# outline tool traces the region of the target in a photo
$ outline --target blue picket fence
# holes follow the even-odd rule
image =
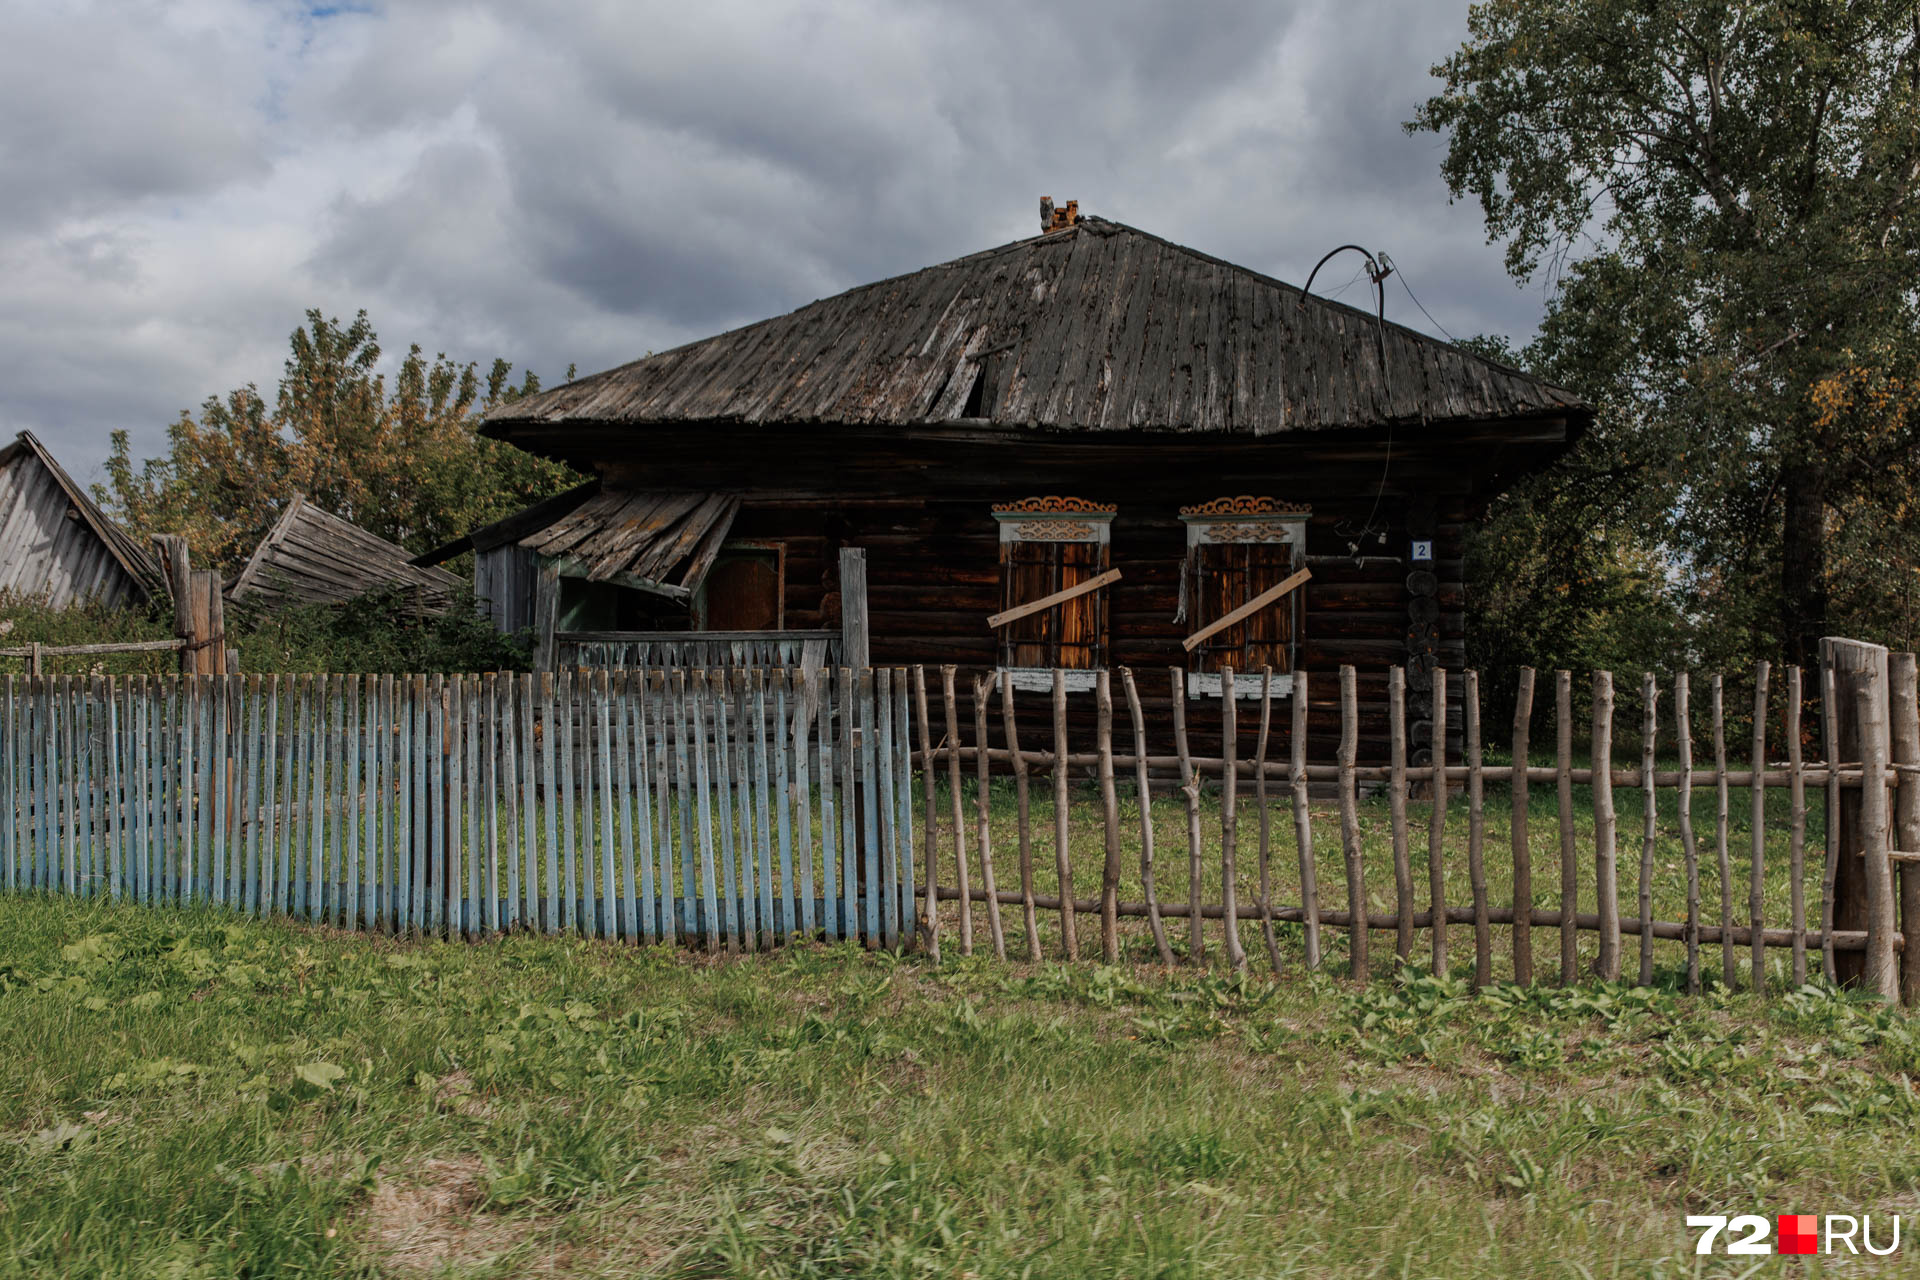
[[[698,941],[715,950],[769,947],[798,934],[897,947],[913,939],[914,874],[907,673],[903,670],[830,668],[822,670],[622,671],[416,676],[7,677],[0,709],[0,880],[6,888],[173,903],[203,902],[355,929],[470,937],[522,928],[649,942]]]

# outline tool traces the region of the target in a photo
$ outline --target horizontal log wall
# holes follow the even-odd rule
[[[1416,566],[1435,575],[1439,663],[1455,670],[1466,664],[1465,539],[1488,494],[1559,448],[1558,437],[1528,441],[1495,424],[1220,438],[1099,432],[1085,435],[870,432],[818,423],[737,433],[718,451],[713,434],[662,427],[591,431],[571,451],[596,458],[607,483],[636,488],[724,489],[744,495],[731,537],[786,542],[786,626],[834,629],[840,620],[836,564],[841,546],[867,548],[873,660],[884,663],[987,667],[998,661],[998,641],[985,620],[1003,608],[994,504],[1051,493],[1116,504],[1111,560],[1124,576],[1110,591],[1110,664],[1152,669],[1188,660],[1179,642],[1198,625],[1175,623],[1186,542],[1180,507],[1250,493],[1312,506],[1305,555],[1315,577],[1301,589],[1300,666],[1328,677],[1317,684],[1306,727],[1315,752],[1332,752],[1341,733],[1333,677],[1342,664],[1354,665],[1365,705],[1357,735],[1359,759],[1384,761],[1389,740],[1382,704],[1389,668],[1408,660],[1409,504],[1431,508],[1435,560]],[[1071,692],[1068,705],[1075,731],[1091,733],[1097,713],[1089,693]],[[1146,714],[1157,733],[1171,732],[1171,710],[1154,690]],[[1217,750],[1218,728],[1211,717],[1193,726],[1197,741]],[[1448,719],[1450,750],[1458,760],[1461,725],[1456,697]],[[971,722],[970,686],[958,689],[962,722]],[[1291,735],[1289,716],[1274,729],[1281,750]]]

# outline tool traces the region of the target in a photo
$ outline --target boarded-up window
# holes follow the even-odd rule
[[[1304,563],[1306,508],[1287,506],[1267,498],[1235,497],[1183,509],[1180,515],[1188,530],[1187,626],[1196,633],[1284,582]],[[1215,679],[1198,691],[1217,692],[1218,672],[1228,666],[1257,686],[1257,676],[1269,666],[1276,675],[1290,675],[1296,664],[1302,596],[1297,589],[1203,640],[1188,659],[1193,673],[1211,673]],[[1244,693],[1248,685],[1236,678]]]
[[[702,631],[752,631],[784,629],[784,548],[777,544],[728,543],[705,578],[694,602],[694,629]]]
[[[1038,602],[1104,573],[1110,566],[1109,532],[1114,511],[1072,498],[1032,498],[993,508],[999,528],[1003,612]],[[1001,666],[1016,671],[1040,672],[1056,668],[1090,672],[1106,666],[1108,637],[1107,591],[1100,587],[1004,624],[999,630]]]

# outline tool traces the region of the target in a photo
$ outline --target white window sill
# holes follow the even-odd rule
[[[1189,672],[1187,676],[1187,693],[1190,698],[1207,697],[1222,698],[1222,676],[1217,673]],[[1266,677],[1262,674],[1246,674],[1236,673],[1234,677],[1234,695],[1236,699],[1257,699],[1261,696]],[[1292,674],[1276,673],[1271,678],[1271,691],[1274,697],[1286,697],[1292,693]]]
[[[1030,692],[1052,692],[1054,671],[1050,668],[1014,668],[1000,667],[998,672],[1014,690]],[[1065,670],[1064,675],[1064,687],[1067,692],[1087,692],[1096,689],[1098,672],[1094,670]]]

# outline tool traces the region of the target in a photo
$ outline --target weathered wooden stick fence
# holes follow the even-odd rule
[[[939,669],[937,705],[925,669],[578,670],[555,675],[8,677],[0,701],[0,883],[9,888],[221,905],[356,928],[471,936],[522,928],[752,950],[804,935],[939,949],[949,923],[964,954],[974,950],[976,902],[995,956],[1080,956],[1079,918],[1092,918],[1107,963],[1128,954],[1122,921],[1145,920],[1140,953],[1175,963],[1178,919],[1186,961],[1204,963],[1213,929],[1229,966],[1251,963],[1239,923],[1251,921],[1276,972],[1287,950],[1276,927],[1297,924],[1305,965],[1324,965],[1329,928],[1344,931],[1353,976],[1371,976],[1370,933],[1392,933],[1394,964],[1410,964],[1423,929],[1436,972],[1456,966],[1451,925],[1472,930],[1474,983],[1494,980],[1496,929],[1519,981],[1534,979],[1533,929],[1558,930],[1560,982],[1578,976],[1581,934],[1594,935],[1593,972],[1621,977],[1625,938],[1637,938],[1635,977],[1653,981],[1661,942],[1681,943],[1688,988],[1700,986],[1700,947],[1720,947],[1722,981],[1767,984],[1766,947],[1791,949],[1793,982],[1805,980],[1811,950],[1829,975],[1891,997],[1920,998],[1920,947],[1903,946],[1920,912],[1920,721],[1913,656],[1829,640],[1821,673],[1824,760],[1804,759],[1802,672],[1788,668],[1781,707],[1785,762],[1768,751],[1773,673],[1755,671],[1750,759],[1729,767],[1723,681],[1711,678],[1712,845],[1695,828],[1693,710],[1686,673],[1671,681],[1672,726],[1662,736],[1660,681],[1640,680],[1638,760],[1615,760],[1612,675],[1594,677],[1588,758],[1576,768],[1572,676],[1555,673],[1555,763],[1529,763],[1535,673],[1520,671],[1510,765],[1485,763],[1478,673],[1433,671],[1434,716],[1430,763],[1410,764],[1403,673],[1387,681],[1388,760],[1361,764],[1356,751],[1363,709],[1353,668],[1338,673],[1339,746],[1332,759],[1312,760],[1307,705],[1320,676],[1293,673],[1286,751],[1273,750],[1275,681],[1266,673],[1255,704],[1189,698],[1185,671],[1168,672],[1173,754],[1154,753],[1137,673],[1097,674],[1091,744],[1072,742],[1064,672],[1045,703],[992,672],[969,678],[971,725],[962,723],[957,669]],[[1553,784],[1561,865],[1557,906],[1536,896],[1530,828],[1536,784]],[[1374,896],[1360,802],[1361,787],[1385,786],[1392,907]],[[1333,791],[1346,901],[1323,905],[1313,788]],[[1501,904],[1489,884],[1487,785],[1503,786],[1511,807],[1511,890]],[[1807,919],[1807,787],[1824,789],[1827,816],[1817,920]],[[1158,812],[1186,841],[1184,902],[1162,901]],[[1730,792],[1748,790],[1747,910],[1735,913]],[[1680,919],[1658,919],[1662,832],[1673,830],[1684,869]],[[1617,803],[1638,795],[1639,849],[1621,889]],[[1428,803],[1424,903],[1415,882],[1409,804]],[[1219,716],[1219,756],[1196,754],[1187,717],[1194,706]],[[1289,804],[1297,863],[1279,854],[1271,809]],[[1787,921],[1767,920],[1767,885],[1785,863]],[[1022,715],[1051,723],[1051,750],[1021,744]],[[1074,867],[1073,836],[1097,826],[1101,856]],[[1788,791],[1786,828],[1768,818],[1767,791]],[[993,805],[999,782],[1011,783],[1014,831]],[[1717,912],[1703,901],[1701,859],[1717,874]],[[1019,947],[1010,946],[1002,906],[1020,908]],[[1052,885],[1037,869],[1051,818]],[[1117,678],[1131,731],[1115,741]],[[1017,860],[1018,888],[1001,887],[1008,852]],[[1035,782],[1051,793],[1051,814],[1036,813]],[[1590,819],[1573,803],[1579,787],[1591,789]],[[1657,767],[1668,742],[1678,767]]]
[[[1768,754],[1774,687],[1766,663],[1754,671],[1750,759],[1729,767],[1724,681],[1711,677],[1712,845],[1703,851],[1695,833],[1693,711],[1686,673],[1671,682],[1671,726],[1661,727],[1662,683],[1649,673],[1639,681],[1638,761],[1630,768],[1615,761],[1616,696],[1610,672],[1593,678],[1588,760],[1575,767],[1572,676],[1555,673],[1556,764],[1529,764],[1535,672],[1519,672],[1510,766],[1483,762],[1478,672],[1457,673],[1454,719],[1434,717],[1431,765],[1408,764],[1403,672],[1388,673],[1388,762],[1360,765],[1355,747],[1362,710],[1352,667],[1338,672],[1340,741],[1332,762],[1310,761],[1305,713],[1315,675],[1293,673],[1290,759],[1270,756],[1271,673],[1252,713],[1224,701],[1218,757],[1190,750],[1185,671],[1171,671],[1173,754],[1151,754],[1132,670],[1117,672],[1133,718],[1132,751],[1113,740],[1109,675],[1098,675],[1093,750],[1071,750],[1063,695],[1053,698],[1053,751],[1020,747],[1014,689],[1001,687],[1002,745],[991,744],[979,698],[971,741],[958,734],[952,667],[939,673],[948,699],[947,734],[938,738],[920,701],[921,763],[928,780],[945,764],[955,818],[943,829],[930,790],[922,834],[931,901],[968,904],[957,912],[960,950],[972,951],[971,903],[1061,913],[1060,955],[1076,958],[1075,916],[1099,917],[1103,957],[1117,956],[1118,920],[1146,919],[1153,952],[1164,964],[1176,958],[1161,921],[1186,917],[1185,959],[1205,963],[1209,920],[1223,922],[1219,939],[1229,965],[1249,963],[1237,922],[1257,921],[1270,965],[1282,968],[1273,924],[1301,923],[1307,966],[1323,964],[1325,928],[1346,931],[1350,971],[1363,982],[1372,971],[1368,934],[1392,933],[1395,963],[1409,963],[1418,929],[1430,931],[1430,967],[1445,974],[1452,963],[1448,925],[1472,927],[1474,983],[1494,980],[1494,927],[1509,930],[1513,977],[1534,980],[1533,927],[1560,930],[1559,981],[1572,982],[1580,970],[1579,934],[1596,935],[1591,971],[1608,980],[1622,977],[1624,939],[1637,938],[1634,978],[1655,981],[1658,941],[1682,943],[1687,988],[1698,990],[1700,946],[1720,947],[1722,982],[1767,985],[1766,948],[1790,948],[1793,983],[1805,981],[1809,949],[1826,958],[1829,972],[1890,998],[1920,994],[1920,947],[1906,948],[1900,929],[1920,925],[1920,893],[1920,725],[1912,655],[1888,656],[1874,646],[1827,641],[1826,763],[1803,759],[1803,680],[1797,667],[1786,670],[1781,715],[1785,761]],[[989,797],[999,768],[1012,778],[1023,880],[1018,894],[973,884],[966,826],[990,867]],[[1161,901],[1155,870],[1153,778],[1177,776],[1188,854],[1186,901]],[[1558,910],[1535,899],[1530,831],[1533,784],[1554,783],[1562,861]],[[1309,785],[1332,784],[1347,891],[1344,910],[1321,907]],[[1375,906],[1358,803],[1362,784],[1385,784],[1392,910]],[[1504,783],[1511,797],[1511,904],[1494,905],[1487,880],[1486,785]],[[1056,871],[1050,894],[1032,885],[1030,779],[1037,773],[1053,779]],[[1276,902],[1269,783],[1287,783],[1299,867],[1296,905]],[[1805,884],[1808,786],[1827,788],[1828,842],[1817,923],[1808,923]],[[1662,840],[1676,830],[1686,896],[1681,920],[1655,918]],[[1100,824],[1106,855],[1099,877],[1076,880],[1069,856],[1069,821]],[[1429,801],[1425,903],[1416,903],[1407,805],[1419,797]],[[1623,914],[1617,804],[1628,795],[1639,808],[1638,840],[1627,874],[1632,906]],[[1744,869],[1732,857],[1731,793],[1747,790],[1750,844]],[[1244,783],[1258,810],[1258,871],[1245,871]],[[1769,870],[1790,876],[1785,923],[1766,921]],[[1070,817],[1069,781],[1093,770],[1098,806]],[[1128,840],[1137,844],[1139,901],[1120,900]],[[1465,794],[1465,853],[1449,843],[1450,797]],[[1701,856],[1717,873],[1717,912],[1703,919]],[[960,821],[964,763],[973,765],[974,820]],[[1465,864],[1468,902],[1448,902],[1449,873]],[[1787,821],[1768,820],[1767,792],[1788,791]],[[1207,788],[1218,790],[1217,835],[1205,839]],[[1137,840],[1117,801],[1123,776],[1137,815]],[[1432,672],[1435,706],[1447,706],[1448,672]],[[938,948],[943,916],[929,908],[922,921]],[[1580,786],[1593,796],[1587,831],[1574,799]],[[1258,725],[1250,759],[1241,746],[1243,720]],[[1042,959],[1041,937],[1028,928],[1025,957]],[[1746,911],[1735,912],[1735,879],[1746,879]],[[1676,768],[1658,768],[1662,748],[1679,757]],[[1582,846],[1592,859],[1583,897]],[[1768,844],[1785,835],[1783,863]],[[1678,793],[1669,811],[1659,793]]]
[[[7,677],[0,703],[0,880],[5,887],[158,902],[210,903],[358,929],[468,936],[526,927],[643,941],[700,940],[711,949],[756,949],[802,934],[898,946],[912,939],[914,878],[906,671],[841,669],[816,671],[566,672],[545,675],[365,676]]]

